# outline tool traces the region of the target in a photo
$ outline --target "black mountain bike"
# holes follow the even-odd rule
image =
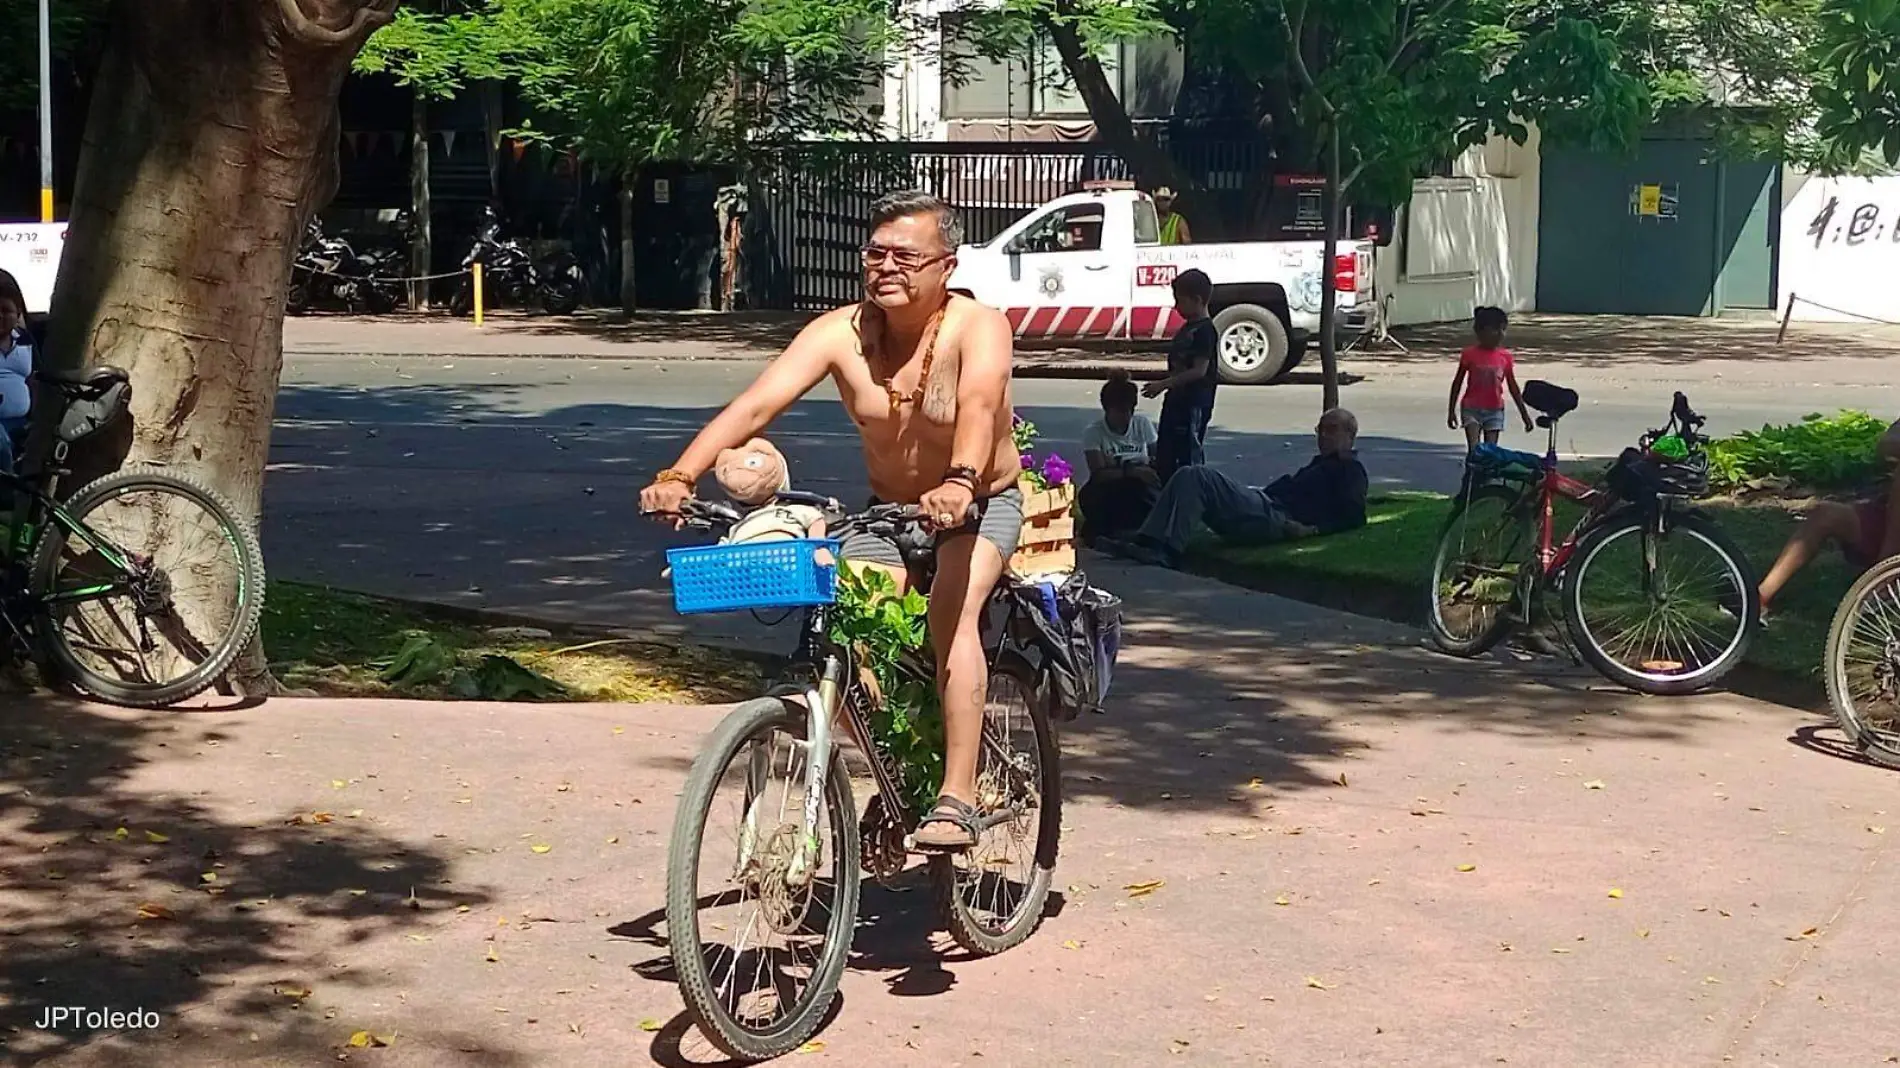
[[[853,651],[828,637],[828,604],[806,607],[789,681],[728,713],[696,758],[681,796],[669,850],[666,924],[684,1003],[710,1041],[729,1056],[761,1060],[792,1052],[819,1028],[836,994],[857,924],[861,866],[883,881],[905,871],[921,815],[904,799],[902,762],[867,730],[880,700]],[[1006,577],[986,614],[989,692],[978,767],[977,846],[963,853],[926,855],[950,935],[972,955],[992,955],[1021,943],[1040,925],[1053,874],[1061,825],[1059,750],[1034,652],[1035,624]],[[721,588],[693,611],[781,607],[789,603],[758,592],[812,572],[815,543],[780,541],[677,551],[672,560],[676,598],[689,579]],[[855,529],[923,546],[909,555],[915,574],[932,559],[928,539],[912,538],[918,520],[915,507],[886,505],[848,516],[830,499],[790,493],[780,498],[827,511],[830,537],[840,539]],[[846,763],[832,732],[840,721],[866,754],[875,792],[860,824]],[[728,528],[743,516],[728,506],[689,500],[683,513],[689,527],[705,531]],[[935,686],[927,648],[903,664],[907,685]],[[707,554],[688,576],[692,553]]]
[[[0,490],[16,501],[0,567],[0,646],[12,661],[35,660],[47,685],[63,684],[110,703],[149,708],[171,705],[203,692],[223,676],[260,624],[265,579],[258,539],[217,493],[193,479],[150,467],[132,467],[92,481],[63,502],[56,497],[71,445],[124,417],[130,394],[126,371],[107,367],[71,373],[38,372],[36,404],[56,405],[50,460],[20,473],[0,473]]]

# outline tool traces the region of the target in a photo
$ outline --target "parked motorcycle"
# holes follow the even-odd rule
[[[293,265],[291,281],[286,297],[286,312],[303,316],[316,302],[339,304],[353,313],[385,314],[395,308],[402,298],[400,279],[404,276],[400,254],[382,249],[359,254],[344,238],[327,235],[317,219],[307,225],[304,243]]]
[[[501,239],[499,221],[491,207],[485,213],[484,224],[462,264],[467,271],[479,262],[483,267],[485,304],[492,305],[506,303],[522,306],[537,301],[548,313],[560,315],[570,314],[579,308],[586,288],[586,277],[576,255],[565,250],[536,261],[513,239]],[[464,278],[450,301],[450,312],[459,317],[468,315],[474,307],[473,278]]]

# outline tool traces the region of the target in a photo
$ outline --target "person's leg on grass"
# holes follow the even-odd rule
[[[1168,481],[1148,518],[1136,535],[1136,547],[1152,550],[1156,558],[1142,561],[1174,566],[1179,563],[1197,524],[1207,524],[1210,517],[1239,519],[1261,512],[1260,494],[1212,468],[1192,467],[1183,470]]]
[[[1836,502],[1822,502],[1811,510],[1791,537],[1758,588],[1761,614],[1766,617],[1774,600],[1792,578],[1833,540],[1844,547],[1858,546],[1861,541],[1861,524],[1857,511],[1853,506]]]
[[[962,533],[943,542],[937,550],[938,569],[930,594],[928,628],[938,666],[938,683],[944,719],[945,769],[940,803],[915,833],[918,846],[941,850],[964,849],[974,844],[975,837],[965,823],[978,801],[975,782],[986,704],[989,667],[984,653],[980,629],[985,604],[1007,563],[999,547],[987,538]]]

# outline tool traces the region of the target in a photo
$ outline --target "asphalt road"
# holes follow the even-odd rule
[[[290,355],[284,372],[267,489],[265,543],[272,574],[503,609],[520,609],[613,623],[669,621],[666,605],[657,594],[660,550],[677,538],[638,521],[631,501],[645,478],[674,458],[686,439],[755,373],[757,364],[738,360],[672,362],[572,358],[392,357]],[[1686,388],[1717,434],[1848,406],[1894,411],[1892,386],[1867,386],[1868,365],[1841,379],[1805,366],[1770,384],[1759,374],[1710,375],[1706,368],[1647,366],[1567,367],[1549,376],[1580,390],[1584,406],[1565,422],[1559,448],[1571,455],[1612,455],[1664,418],[1674,388]],[[1442,424],[1447,383],[1441,367],[1367,363],[1343,400],[1361,419],[1363,456],[1377,487],[1446,490],[1456,485],[1461,439]],[[1210,460],[1250,482],[1262,483],[1305,462],[1320,397],[1316,385],[1223,389],[1210,442]],[[853,500],[864,491],[856,436],[827,385],[785,417],[771,435],[792,460],[798,485]],[[1016,406],[1044,430],[1046,444],[1071,451],[1095,411],[1096,381],[1019,381]],[[1505,442],[1534,449],[1542,444],[1518,430]]]

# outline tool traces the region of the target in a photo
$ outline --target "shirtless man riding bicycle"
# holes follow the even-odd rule
[[[914,834],[917,847],[940,851],[966,850],[977,841],[975,776],[986,700],[988,671],[980,631],[984,606],[1016,547],[1023,521],[1019,460],[1011,436],[1012,330],[1002,313],[947,291],[963,229],[951,206],[929,194],[902,191],[882,198],[872,209],[870,241],[863,248],[865,298],[814,320],[760,376],[700,432],[670,468],[659,473],[640,496],[643,512],[675,517],[723,449],[737,447],[759,432],[829,376],[861,436],[869,486],[879,502],[917,505],[935,539],[935,577],[930,590],[928,619],[945,721],[945,773],[941,797]],[[840,551],[849,564],[883,568],[905,581],[905,553],[896,543],[861,534],[845,539]]]

